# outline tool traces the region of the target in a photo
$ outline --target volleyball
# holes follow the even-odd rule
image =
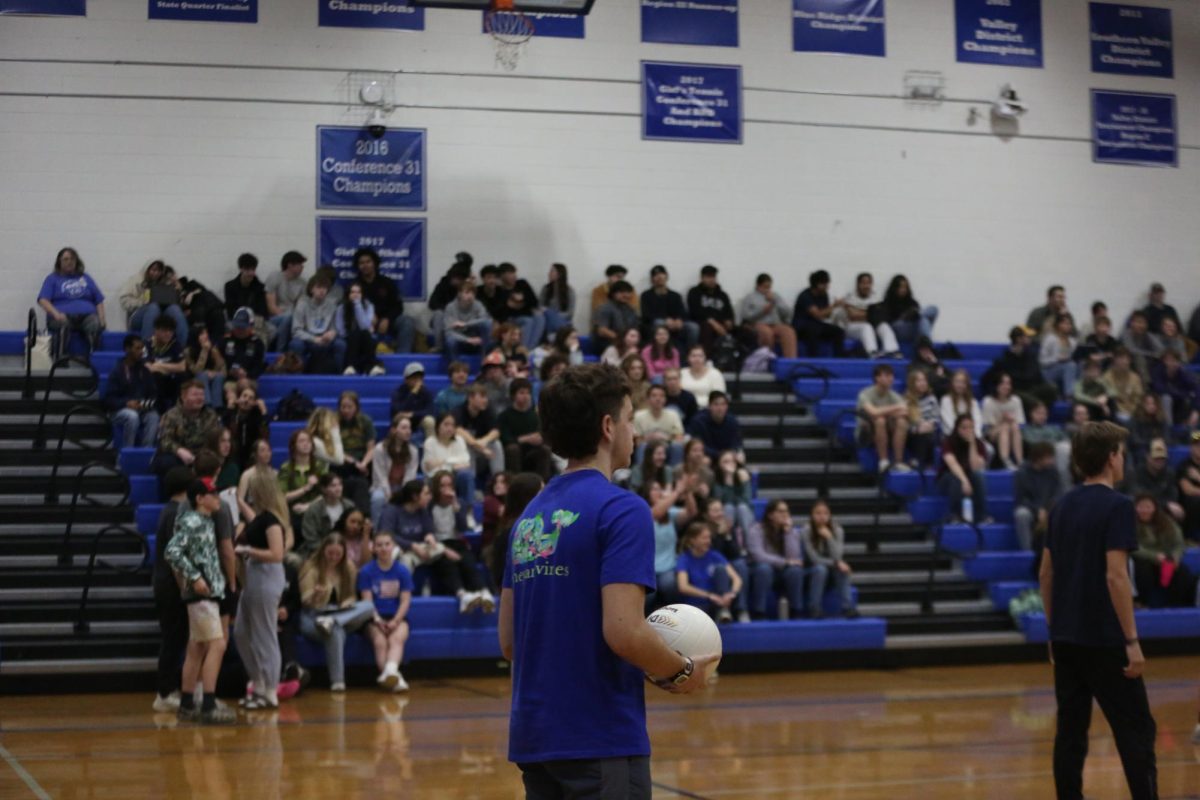
[[[658,608],[647,617],[647,621],[668,647],[687,657],[693,657],[715,654],[720,656],[722,652],[722,641],[718,626],[707,613],[694,606],[686,604],[675,604]],[[706,679],[716,671],[720,658],[708,666]]]

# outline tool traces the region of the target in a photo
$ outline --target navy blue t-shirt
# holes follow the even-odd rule
[[[370,590],[377,613],[385,619],[391,619],[399,611],[402,592],[413,592],[414,586],[409,569],[395,560],[387,571],[383,570],[377,560],[373,560],[361,569],[357,576],[356,588],[359,593]]]
[[[646,726],[643,673],[619,657],[607,646],[602,633],[602,587],[609,584],[636,584],[652,590],[655,586],[653,522],[648,505],[640,497],[614,485],[598,471],[589,469],[556,476],[528,506],[513,528],[506,557],[503,587],[512,590],[514,626],[513,693],[510,721],[509,759],[516,763],[643,756],[651,752]]]
[[[1110,597],[1107,582],[1107,552],[1113,550],[1131,552],[1137,549],[1134,504],[1129,498],[1104,485],[1092,484],[1076,487],[1066,494],[1051,511],[1046,543],[1051,555],[1053,572],[1053,586],[1050,635],[1052,640],[1094,647],[1125,647],[1125,637]]]

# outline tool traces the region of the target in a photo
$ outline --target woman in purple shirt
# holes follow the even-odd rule
[[[106,326],[103,294],[92,278],[84,273],[85,265],[74,248],[66,247],[59,251],[55,262],[54,271],[46,277],[38,296],[38,304],[46,311],[47,327],[56,338],[56,352],[60,354],[66,351],[71,332],[78,330],[88,339],[89,354],[98,347],[101,334]]]

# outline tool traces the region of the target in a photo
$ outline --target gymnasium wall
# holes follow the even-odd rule
[[[1054,281],[1064,283],[1077,313],[1098,296],[1123,313],[1155,278],[1185,315],[1199,301],[1200,203],[1200,10],[1195,3],[1157,0],[1174,12],[1175,80],[1091,74],[1086,0],[1043,0],[1045,69],[1017,69],[955,63],[953,0],[892,0],[888,5],[887,59],[792,53],[789,0],[742,0],[739,49],[640,44],[638,0],[597,0],[584,40],[534,39],[514,74],[498,71],[478,13],[429,9],[424,32],[318,28],[314,0],[261,0],[258,25],[149,22],[144,0],[91,0],[87,19],[0,17],[0,328],[19,328],[58,247],[75,245],[113,302],[113,328],[124,324],[115,307],[117,289],[133,270],[156,256],[219,289],[241,251],[255,251],[269,271],[285,249],[315,251],[315,125],[362,123],[367,112],[347,104],[349,71],[396,71],[394,126],[428,129],[429,286],[462,248],[478,261],[513,260],[538,287],[551,260],[567,262],[577,288],[590,287],[612,261],[627,264],[641,287],[651,264],[666,263],[679,289],[694,283],[699,265],[714,263],[735,301],[765,269],[790,301],[813,269],[829,268],[840,294],[858,270],[908,273],[920,301],[941,305],[940,338],[998,341]],[[746,124],[741,146],[641,141],[639,68],[641,59],[742,64]],[[1177,93],[1181,150],[1178,170],[1092,164],[1088,92],[1091,87]],[[994,135],[987,107],[1004,82],[1012,82],[1030,108],[1016,135]],[[900,99],[905,70],[940,70],[950,102],[925,106]]]

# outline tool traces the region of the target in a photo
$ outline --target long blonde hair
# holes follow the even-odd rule
[[[357,571],[351,560],[344,537],[338,533],[331,533],[322,540],[318,547],[302,565],[299,572],[299,578],[301,598],[306,605],[316,586],[328,566],[325,561],[325,549],[332,544],[342,548],[343,558],[335,568],[337,577],[337,594],[340,602],[354,599],[356,595],[356,583]],[[312,607],[320,607],[328,604],[331,592],[327,591],[323,597],[313,599],[320,602],[314,602]]]
[[[334,445],[332,431],[338,427],[338,417],[334,411],[326,407],[318,407],[312,413],[306,427],[311,436],[321,439],[326,448],[326,452],[332,452]]]
[[[275,477],[266,470],[256,469],[251,471],[251,475],[247,486],[247,493],[254,498],[257,513],[269,511],[279,520],[284,532],[285,550],[291,550],[294,542],[294,536],[290,519],[290,514],[285,497]]]

